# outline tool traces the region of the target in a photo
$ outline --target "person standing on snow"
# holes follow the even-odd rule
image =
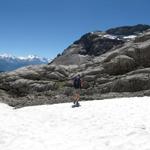
[[[82,83],[80,75],[78,75],[74,78],[73,82],[73,85],[75,90],[73,98],[74,99],[73,103],[77,106],[79,106],[80,94],[81,89],[82,85]]]

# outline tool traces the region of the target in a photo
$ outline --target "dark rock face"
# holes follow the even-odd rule
[[[124,26],[110,29],[106,31],[108,34],[117,35],[124,35],[125,36],[132,35],[143,32],[144,31],[148,29],[150,29],[150,26],[149,25],[145,25],[139,24],[140,25],[130,26]]]
[[[79,52],[79,54],[83,55],[98,56],[103,54],[115,47],[119,45],[122,45],[124,42],[121,40],[115,39],[111,39],[103,37],[100,35],[98,35],[93,33],[89,33],[81,37],[81,39],[73,43],[76,44],[82,45],[82,49]]]

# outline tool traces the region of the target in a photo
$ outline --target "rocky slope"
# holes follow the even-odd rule
[[[84,35],[78,40],[76,41],[71,45],[67,48],[65,49],[63,53],[53,60],[52,64],[59,65],[79,65],[84,64],[88,62],[93,60],[93,57],[99,56],[109,51],[112,51],[121,47],[128,41],[130,41],[140,34],[148,29],[150,29],[150,26],[148,25],[144,25],[138,24],[140,25],[130,26],[126,26],[114,28],[110,29],[105,32],[99,31],[91,32]]]
[[[125,41],[121,39],[120,40],[117,36],[113,36],[101,31],[97,31],[95,32],[91,32],[84,35],[78,40],[76,41],[66,49],[65,48],[64,52],[52,61],[52,64],[59,65],[81,65],[93,60],[93,57],[99,56],[107,52],[108,51],[115,49],[122,46],[123,45]]]
[[[72,96],[73,90],[72,83],[72,79],[76,74],[80,74],[84,82],[82,91],[81,92],[81,99],[84,100],[100,99],[118,97],[125,97],[150,95],[150,30],[146,30],[141,34],[137,35],[137,37],[133,39],[128,40],[120,39],[116,36],[109,35],[103,32],[96,32],[90,33],[85,35],[75,42],[64,51],[62,55],[53,60],[52,64],[46,65],[29,66],[7,73],[0,73],[0,100],[3,102],[15,107],[19,107],[32,105],[47,104],[66,102],[72,101]]]

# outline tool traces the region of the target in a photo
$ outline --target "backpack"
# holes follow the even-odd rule
[[[74,88],[81,88],[81,81],[80,77],[76,77],[74,80]]]

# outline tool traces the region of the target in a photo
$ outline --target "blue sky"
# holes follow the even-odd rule
[[[114,27],[125,25],[146,24],[150,24],[150,0],[0,0],[0,53],[8,53],[17,56],[26,56],[30,54],[35,54],[43,57],[52,58],[63,51],[67,47],[84,34],[91,31],[100,30],[105,30],[109,28]]]

